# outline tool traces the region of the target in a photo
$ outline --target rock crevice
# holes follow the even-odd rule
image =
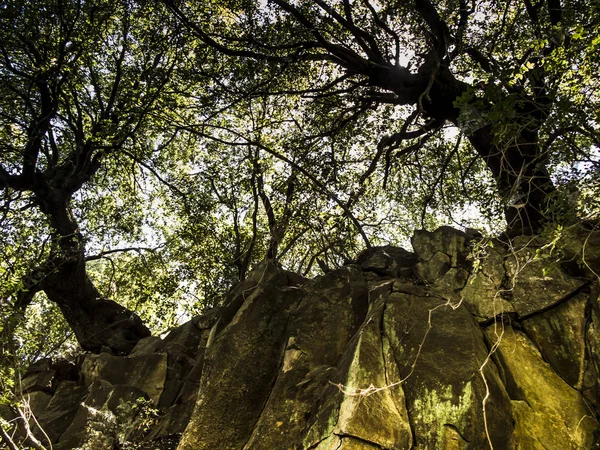
[[[515,239],[508,246],[497,240],[483,245],[478,235],[443,227],[433,232],[417,232],[412,240],[414,252],[388,246],[369,249],[353,263],[309,281],[264,261],[230,292],[223,306],[172,331],[165,339],[152,337],[141,340],[129,357],[90,354],[76,367],[39,362],[22,382],[38,420],[58,450],[77,447],[87,440],[94,421],[89,410],[108,411],[124,423],[134,423],[137,417],[120,413],[118,405],[143,397],[161,411],[144,435],[118,437],[136,441],[141,449],[165,441],[181,450],[336,449],[555,449],[592,449],[598,442],[600,319],[596,281],[590,274],[600,271],[589,264],[574,277],[539,239]],[[572,258],[582,249],[569,239],[564,258]],[[600,242],[596,235],[585,242]],[[586,248],[587,255],[600,248]]]

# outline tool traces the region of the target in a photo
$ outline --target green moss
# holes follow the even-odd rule
[[[411,417],[416,426],[424,430],[431,430],[426,434],[428,437],[427,442],[431,445],[435,440],[437,448],[441,448],[443,436],[443,428],[445,424],[452,424],[459,430],[463,429],[466,424],[464,419],[467,417],[472,406],[472,386],[470,381],[462,388],[462,392],[458,397],[454,393],[455,389],[451,385],[441,386],[439,390],[432,390],[426,389],[418,394],[414,404],[414,408]]]

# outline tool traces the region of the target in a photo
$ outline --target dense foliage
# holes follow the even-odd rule
[[[87,350],[98,351],[102,344],[125,353],[149,328],[156,334],[220,302],[226,289],[265,256],[303,275],[313,275],[351,260],[364,246],[405,242],[413,229],[447,223],[512,234],[538,232],[550,224],[593,223],[598,218],[600,117],[598,78],[600,59],[600,6],[592,1],[526,0],[440,0],[188,1],[10,0],[0,6],[0,301],[3,367],[8,371],[39,357],[74,348],[74,337]],[[121,330],[118,336],[110,330],[117,321]]]

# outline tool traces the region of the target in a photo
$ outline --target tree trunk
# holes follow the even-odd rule
[[[556,194],[556,189],[544,164],[541,160],[537,142],[525,133],[515,138],[514,142],[494,144],[490,124],[476,131],[468,138],[478,153],[483,159],[496,180],[498,191],[504,203],[508,232],[514,234],[526,234],[538,231],[549,218],[548,211],[552,198]]]
[[[74,332],[79,343],[85,351],[99,352],[103,346],[110,348],[114,354],[128,354],[139,340],[150,335],[150,332],[137,315],[113,301],[102,298],[85,271],[84,259],[72,260],[66,259],[55,259],[55,270],[42,281],[42,288],[50,300],[57,304],[67,322]]]
[[[556,189],[546,168],[544,159],[539,147],[537,130],[524,128],[517,136],[511,136],[510,139],[498,142],[493,133],[491,124],[487,124],[466,136],[478,154],[485,162],[496,182],[497,189],[505,208],[505,216],[507,223],[507,232],[514,235],[527,234],[538,231],[549,218],[548,210]],[[446,120],[459,127],[459,110],[453,103],[467,90],[467,84],[457,80],[447,68],[441,68],[429,94],[431,101],[424,103],[426,112],[433,117]]]
[[[82,237],[65,201],[48,203],[43,201],[42,210],[49,215],[55,233],[52,251],[48,260],[45,264],[46,268],[44,276],[39,282],[39,286],[46,294],[61,310],[65,319],[73,330],[79,343],[85,351],[99,352],[104,345],[109,348],[116,354],[128,354],[139,340],[152,334],[137,315],[115,302],[103,298],[87,275],[85,263],[85,250]]]

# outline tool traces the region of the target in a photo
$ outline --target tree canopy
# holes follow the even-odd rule
[[[537,233],[546,227],[584,222],[593,226],[598,217],[600,117],[598,67],[600,63],[600,6],[591,1],[529,0],[413,0],[405,2],[365,0],[264,1],[190,1],[10,0],[0,7],[0,287],[4,363],[64,351],[66,339],[75,339],[83,349],[98,352],[103,346],[127,354],[138,340],[220,303],[226,290],[265,257],[307,277],[346,263],[367,246],[404,242],[413,230],[447,223],[510,235]]]

